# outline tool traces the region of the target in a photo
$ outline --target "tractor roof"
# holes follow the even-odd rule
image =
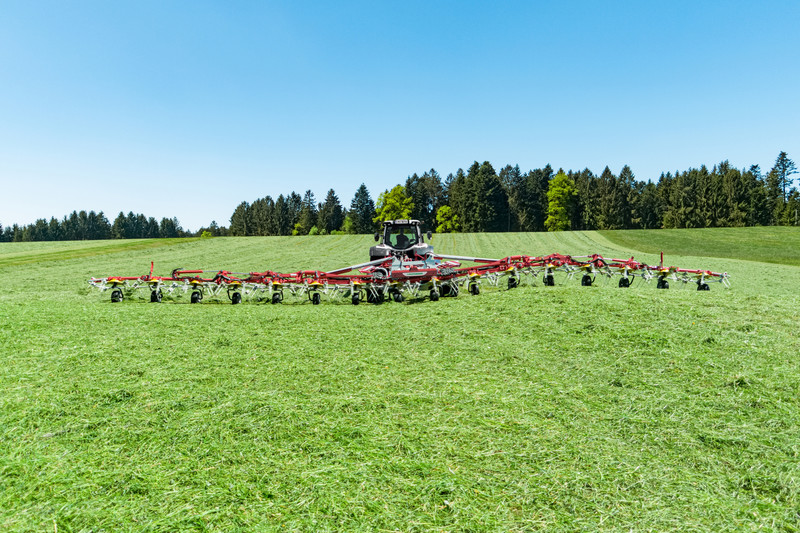
[[[400,219],[394,220],[388,220],[381,223],[385,226],[394,225],[419,225],[422,223],[418,220]]]

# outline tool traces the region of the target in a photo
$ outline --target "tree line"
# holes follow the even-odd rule
[[[334,189],[330,189],[322,202],[317,202],[313,192],[281,194],[276,200],[268,196],[239,204],[231,215],[229,228],[218,226],[215,221],[193,233],[184,231],[176,218],[157,220],[138,214],[121,212],[111,224],[102,213],[75,212],[61,219],[40,219],[28,226],[0,228],[0,238],[5,241],[64,240],[198,236],[312,235],[346,233],[373,233],[383,220],[402,218],[419,219],[430,229],[440,232],[477,232],[684,228],[770,225],[798,225],[800,194],[794,184],[795,165],[786,152],[780,152],[773,167],[764,174],[757,164],[745,169],[734,168],[726,160],[714,166],[663,173],[656,182],[637,180],[627,164],[615,175],[607,166],[599,176],[587,169],[580,171],[555,171],[550,165],[523,173],[518,166],[505,165],[498,173],[489,162],[474,162],[466,171],[459,169],[443,178],[434,169],[408,177],[406,181],[382,192],[375,203],[364,183],[357,189],[348,207],[343,206]]]
[[[342,233],[370,233],[376,230],[382,220],[405,218],[419,219],[436,232],[479,232],[683,228],[771,225],[797,225],[800,194],[794,185],[795,164],[785,152],[780,152],[775,164],[765,175],[757,165],[737,170],[725,160],[710,169],[704,166],[683,171],[663,173],[656,182],[638,181],[627,164],[615,175],[607,166],[599,176],[589,170],[557,172],[549,165],[523,173],[518,166],[505,165],[498,173],[489,162],[474,162],[465,172],[462,168],[442,179],[435,169],[408,177],[405,182],[381,193],[376,204],[363,183],[357,190],[348,209],[342,205],[334,189],[329,190],[323,202],[317,203],[310,189],[302,196],[294,192],[274,200],[268,196],[250,203],[242,202],[232,214],[230,235],[296,235]]]
[[[0,241],[11,242],[86,240],[143,238],[163,238],[193,236],[181,228],[178,218],[163,218],[159,221],[154,218],[130,212],[126,215],[121,211],[112,224],[103,212],[87,211],[73,212],[59,220],[53,216],[48,220],[42,218],[29,225],[21,226],[15,224],[4,228],[0,224]],[[217,234],[222,234],[217,227]],[[212,227],[217,225],[213,222]]]

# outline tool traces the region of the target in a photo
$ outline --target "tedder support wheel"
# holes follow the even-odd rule
[[[122,302],[123,300],[123,294],[121,290],[116,289],[112,291],[111,296],[111,301],[115,303]]]
[[[438,291],[434,290],[431,290],[430,293],[430,300],[433,301],[438,301],[440,296]]]
[[[627,278],[620,278],[619,283],[619,288],[628,288],[630,285],[630,280]]]
[[[584,286],[590,286],[592,285],[594,280],[593,279],[589,274],[585,274],[582,278],[581,281],[581,285]]]
[[[351,297],[351,301],[353,305],[359,305],[360,301],[360,293],[358,292],[354,292]]]
[[[510,290],[516,288],[518,285],[518,280],[516,277],[512,276],[508,278],[508,289]]]
[[[709,285],[706,283],[700,283],[699,282],[697,291],[709,291],[710,289]]]
[[[235,292],[234,294],[233,292],[231,299],[231,303],[234,305],[241,303],[242,299],[241,293],[237,292]]]
[[[199,291],[193,291],[191,295],[191,299],[190,300],[192,304],[199,303],[201,302],[202,298],[202,293]]]
[[[315,291],[316,292],[313,292],[311,296],[311,300],[313,305],[319,305],[321,301],[321,298],[320,293]]]
[[[401,303],[404,301],[404,297],[402,293],[398,291],[393,291],[392,296],[393,300],[397,303]]]
[[[474,283],[469,286],[469,291],[471,295],[479,295],[480,293],[480,289],[477,283]]]
[[[282,302],[283,298],[283,296],[281,292],[276,292],[272,294],[271,301],[272,304],[278,304]]]
[[[549,274],[544,277],[544,285],[547,286],[553,286],[555,285],[554,280],[554,276],[551,274]]]
[[[151,291],[151,303],[160,303],[162,300],[163,295],[161,290],[153,290],[155,291]]]
[[[669,289],[669,284],[667,280],[663,278],[659,278],[659,279],[656,286],[657,289]]]

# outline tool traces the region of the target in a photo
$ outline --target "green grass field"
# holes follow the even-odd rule
[[[433,244],[439,252],[486,256],[599,253],[656,263],[662,249],[669,264],[730,272],[733,289],[656,291],[654,286],[536,286],[428,301],[381,305],[155,304],[131,301],[115,304],[85,286],[89,276],[145,274],[154,260],[157,273],[185,267],[291,271],[308,268],[329,269],[366,260],[370,237],[353,236],[65,243],[0,244],[0,525],[2,531],[179,531],[183,530],[430,531],[698,531],[800,531],[800,295],[800,233],[794,227],[724,230],[434,236]]]

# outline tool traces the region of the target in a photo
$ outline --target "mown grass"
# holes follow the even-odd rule
[[[194,238],[182,239],[138,239],[118,241],[82,241],[15,243],[5,243],[3,252],[0,256],[0,267],[28,264],[96,256],[111,253],[117,253],[125,251],[145,250],[194,241]]]
[[[220,238],[53,261],[0,266],[4,281],[0,310],[0,528],[13,531],[166,530],[477,531],[582,530],[797,530],[800,526],[800,388],[797,292],[792,290],[798,267],[705,257],[670,256],[671,263],[731,272],[734,289],[656,291],[651,285],[622,290],[609,286],[522,287],[513,291],[484,291],[480,296],[386,305],[189,305],[110,302],[84,288],[88,276],[147,273],[152,259],[161,273],[178,266],[259,270],[327,269],[364,260],[370,237],[333,236],[301,238]],[[437,251],[470,255],[589,253],[630,256],[634,251],[614,244],[615,236],[587,233],[435,236]],[[706,252],[699,238],[694,256]],[[14,247],[2,246],[0,260]],[[650,263],[657,256],[636,253]]]
[[[745,228],[674,229],[653,231],[641,230],[606,231],[598,232],[619,246],[652,253],[666,252],[664,254],[698,255],[742,259],[748,259],[754,261],[800,266],[800,227],[751,227]]]

